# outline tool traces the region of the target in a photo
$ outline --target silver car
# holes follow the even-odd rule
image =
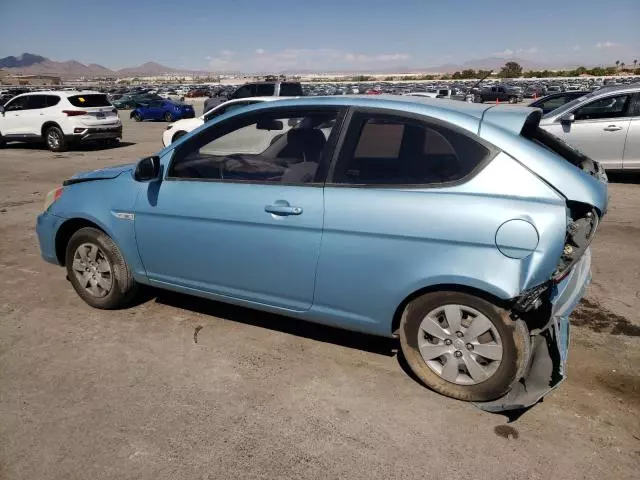
[[[611,170],[631,169],[640,170],[640,84],[610,87],[601,89],[574,100],[557,109],[550,112],[541,119],[540,126],[563,140],[593,159],[601,163],[604,168]]]

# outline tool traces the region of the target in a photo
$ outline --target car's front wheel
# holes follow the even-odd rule
[[[106,309],[116,309],[126,306],[136,293],[136,283],[128,266],[118,248],[110,237],[100,230],[88,226],[77,231],[70,239],[66,251],[66,267],[69,279],[78,295],[87,303],[95,308]]]
[[[487,401],[495,399],[507,393],[521,374],[527,355],[528,331],[523,322],[512,320],[507,311],[481,298],[469,294],[457,292],[433,292],[421,296],[409,303],[403,315],[400,327],[400,336],[402,351],[411,369],[425,385],[440,393],[457,399],[469,401]]]
[[[166,112],[164,116],[164,120],[167,122],[169,122],[173,121],[173,116],[170,112]]]
[[[142,120],[142,116],[137,112],[136,112],[132,115],[133,119],[137,122],[140,122]]]

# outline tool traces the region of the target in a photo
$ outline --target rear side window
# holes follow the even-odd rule
[[[46,103],[47,107],[51,107],[57,105],[60,101],[60,97],[55,95],[47,95],[46,98]]]
[[[275,85],[271,83],[266,83],[262,84],[257,84],[256,87],[256,96],[273,96],[275,92]]]
[[[467,135],[442,125],[424,123],[416,120],[393,116],[362,114],[356,114],[350,126],[346,142],[334,175],[335,183],[358,185],[429,185],[456,181],[465,177],[490,156],[490,150]]]
[[[85,95],[80,95],[72,96],[68,97],[68,101],[75,107],[102,107],[111,106],[111,105],[106,94],[89,94]]]
[[[47,108],[47,95],[30,95],[28,97],[27,108],[31,110],[38,109]]]
[[[280,96],[303,96],[302,86],[298,83],[288,82],[283,82],[280,86]]]

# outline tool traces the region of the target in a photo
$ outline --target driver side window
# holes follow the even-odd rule
[[[603,119],[618,118],[626,116],[626,108],[629,101],[630,95],[620,95],[618,96],[608,97],[596,100],[578,109],[574,112],[575,120],[590,120]]]
[[[316,111],[298,109],[294,111],[265,111],[228,119],[221,124],[214,125],[177,147],[167,178],[265,183],[279,183],[299,185],[317,182],[316,174],[320,164],[328,153],[329,137],[333,129],[338,113],[335,109]]]
[[[6,111],[17,111],[24,110],[28,109],[28,98],[26,95],[25,97],[21,97],[14,99],[8,103],[6,107]]]

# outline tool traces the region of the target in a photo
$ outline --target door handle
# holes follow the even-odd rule
[[[610,125],[606,127],[605,126],[604,131],[608,131],[610,132],[622,130],[622,127],[615,125]]]
[[[289,206],[289,205],[276,204],[274,205],[269,205],[265,206],[265,212],[271,213],[271,214],[280,216],[299,215],[302,213],[303,209],[300,207]]]

